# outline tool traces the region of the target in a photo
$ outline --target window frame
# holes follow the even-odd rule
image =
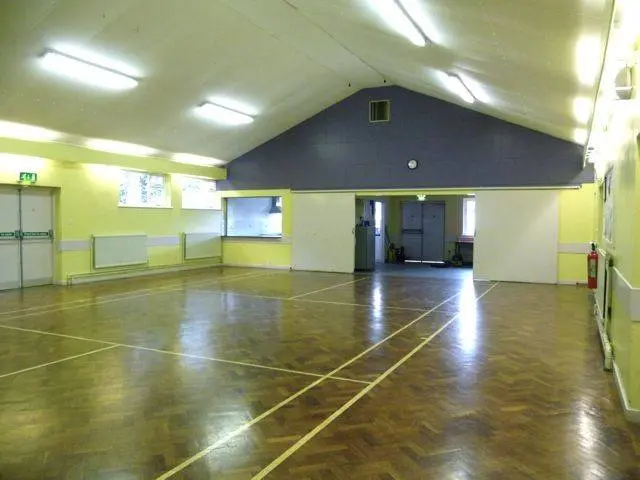
[[[217,187],[217,182],[213,179],[207,179],[196,177],[188,176],[184,176],[180,180],[180,188],[181,196],[180,200],[181,210],[211,211],[218,211],[222,210],[221,202],[216,206],[212,204],[214,206],[207,207],[185,206],[184,201],[185,196],[184,194],[185,186],[184,181],[192,181],[201,182],[204,184],[212,184],[213,186],[214,195],[218,192]]]
[[[468,238],[475,238],[476,222],[476,215],[475,208],[477,204],[475,196],[464,196],[462,204],[462,213],[461,218],[462,222],[461,229],[461,236]],[[467,212],[467,203],[472,201],[474,204],[474,219],[473,232],[471,233],[465,232],[465,228],[467,221],[466,222]]]
[[[119,170],[118,208],[134,208],[157,209],[172,209],[171,200],[171,186],[169,178],[167,174],[123,168]],[[164,201],[163,205],[143,204],[122,204],[120,197],[122,191],[121,187],[124,174],[135,174],[142,177],[144,175],[149,176],[149,180],[153,177],[162,178],[163,195],[162,197]]]
[[[284,230],[283,199],[283,195],[256,195],[250,196],[225,197],[223,205],[224,215],[224,237],[227,239],[249,239],[271,241],[281,241],[284,237]],[[276,235],[229,235],[229,220],[228,216],[229,212],[229,200],[246,199],[257,199],[255,198],[264,199],[269,199],[272,203],[274,198],[278,199],[275,204],[281,211],[280,213],[281,217],[280,234]]]

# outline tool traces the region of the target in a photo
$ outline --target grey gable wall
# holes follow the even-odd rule
[[[554,186],[571,185],[594,181],[592,169],[582,171],[582,147],[574,144],[399,87],[380,87],[360,91],[231,162],[228,166],[228,180],[218,184],[221,190],[287,188],[298,190],[439,188],[456,187]],[[391,101],[391,121],[387,123],[368,123],[369,100],[387,99]],[[410,158],[419,161],[418,169],[411,171],[405,166]]]

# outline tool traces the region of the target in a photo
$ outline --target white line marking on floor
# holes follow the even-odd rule
[[[117,345],[112,345],[87,352],[53,361],[47,363],[41,364],[16,371],[9,373],[0,375],[0,379],[45,367],[63,362],[74,359],[90,355],[101,352],[107,350],[112,349],[117,347]]]
[[[286,460],[309,441],[313,438],[347,410],[356,403],[396,370],[447,328],[461,315],[458,313],[428,337],[426,338],[406,355],[379,376],[370,384],[364,388],[323,421],[311,430],[301,438],[293,445],[257,474],[250,480],[261,480]],[[476,302],[489,293],[492,289],[496,287],[497,283],[475,299]]]
[[[309,292],[294,296],[288,298],[288,300],[295,300],[299,298],[332,289],[352,284],[366,280],[370,280],[367,276],[362,278],[359,278],[351,281],[331,286],[310,292]]]
[[[300,302],[319,303],[337,305],[350,306],[372,308],[378,308],[388,310],[397,310],[406,311],[423,312],[427,311],[427,308],[415,308],[405,307],[383,306],[377,307],[371,304],[362,304],[343,302],[327,301],[321,300],[299,299],[286,299],[288,300]]]
[[[431,309],[425,312],[410,322],[338,367],[310,384],[250,421],[229,433],[216,442],[184,461],[180,464],[157,478],[156,480],[166,480],[217,448],[245,431],[255,424],[321,383],[364,356],[381,345],[424,318],[436,309],[460,295],[460,293],[456,293],[443,301]]]
[[[0,329],[4,328],[18,331],[52,336],[70,339],[105,344],[111,347],[124,347],[134,349],[145,350],[165,354],[189,358],[201,359],[215,362],[239,365],[240,366],[250,367],[283,372],[293,374],[325,378],[323,374],[293,370],[250,363],[182,353],[165,350],[156,349],[148,347],[120,343],[94,339],[63,334],[4,325],[0,325]],[[369,384],[369,381],[354,379],[331,375],[331,379],[358,383]]]
[[[141,346],[122,344],[118,344],[118,346],[150,351],[159,353],[191,358],[236,365],[247,367],[263,369],[276,371],[293,374],[323,378],[325,375],[321,374],[270,366],[231,360],[181,353]],[[365,384],[370,384],[370,381],[360,380],[337,376],[330,376],[331,379],[351,382]]]
[[[2,321],[21,319],[40,315],[65,311],[117,302],[132,299],[145,297],[165,293],[179,291],[188,289],[191,285],[178,285],[170,287],[160,287],[156,289],[148,289],[148,293],[137,294],[133,293],[126,295],[117,294],[119,298],[112,298],[108,296],[103,300],[85,302],[77,305],[73,305],[56,309],[42,310],[1,318]],[[270,275],[272,273],[266,273],[262,274],[251,274],[251,276],[244,275],[241,277],[232,277],[204,280],[195,284],[199,286],[210,283],[224,281],[244,280],[250,278],[257,278]]]
[[[18,331],[39,334],[52,336],[64,338],[97,343],[105,344],[115,346],[121,346],[118,343],[109,341],[99,340],[83,337],[76,336],[45,331],[12,326],[8,325],[4,325],[0,324],[0,328]]]

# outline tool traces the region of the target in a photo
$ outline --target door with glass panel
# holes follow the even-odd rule
[[[0,187],[0,266],[0,290],[49,284],[53,283],[53,199],[51,190],[38,188]]]
[[[21,284],[20,247],[20,236],[19,191],[17,188],[0,186],[0,290],[19,288]]]

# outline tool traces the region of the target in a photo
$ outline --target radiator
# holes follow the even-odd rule
[[[597,287],[594,292],[594,313],[602,346],[604,357],[604,370],[612,370],[612,349],[608,334],[610,318],[610,302],[611,294],[612,274],[611,257],[603,249],[598,249],[598,280]]]

